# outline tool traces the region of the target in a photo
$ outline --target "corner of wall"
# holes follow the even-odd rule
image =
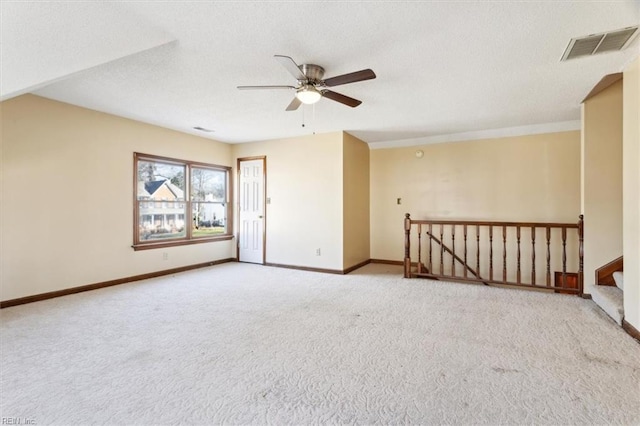
[[[343,269],[347,269],[370,259],[370,228],[369,223],[370,213],[370,167],[369,148],[367,144],[349,133],[342,131],[343,171]]]
[[[623,250],[625,262],[624,279],[625,283],[624,294],[624,302],[625,320],[638,330],[640,326],[640,265],[637,261],[640,257],[640,57],[636,59],[624,69],[623,86],[623,243]]]
[[[595,270],[600,267],[623,255],[623,154],[623,92],[622,81],[618,80],[582,102],[581,166],[581,204],[585,222],[584,249],[584,261],[585,293],[591,293],[593,285],[598,285],[595,281]]]

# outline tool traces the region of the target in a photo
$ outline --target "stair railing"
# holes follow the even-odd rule
[[[513,222],[430,220],[413,220],[407,212],[404,223],[405,237],[404,278],[424,277],[444,280],[465,281],[549,290],[562,293],[583,295],[583,281],[584,223],[581,214],[578,223]],[[416,268],[412,268],[412,255],[417,255]],[[412,248],[412,239],[417,241],[417,247]],[[417,239],[411,233],[414,228]],[[423,244],[423,234],[427,241]]]

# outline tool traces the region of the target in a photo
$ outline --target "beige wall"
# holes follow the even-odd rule
[[[580,131],[368,151],[366,144],[344,132],[236,145],[232,146],[28,95],[2,102],[2,300],[235,256],[236,241],[231,241],[136,252],[132,251],[132,155],[133,151],[234,166],[238,157],[267,155],[267,195],[272,201],[267,207],[267,262],[272,263],[341,270],[370,258],[400,260],[403,252],[402,221],[405,211],[419,217],[575,222],[580,209],[579,172]],[[418,148],[426,154],[420,160],[414,154]]]
[[[136,252],[131,247],[133,240],[133,151],[231,166],[231,153],[228,145],[30,95],[25,95],[1,103],[2,202],[1,211],[1,276],[0,299],[5,300],[225,258],[235,257],[235,240]],[[163,261],[163,253],[167,253],[168,259]]]
[[[287,265],[339,270],[343,270],[343,205],[342,162],[343,155],[342,132],[234,145],[232,149],[234,158],[266,155],[267,159],[267,196],[272,201],[267,205],[266,218],[266,262]],[[321,255],[317,256],[316,251],[319,247]]]
[[[403,233],[403,214],[409,212],[414,219],[431,218],[576,222],[580,211],[580,132],[572,131],[537,135],[377,150],[371,151],[371,257],[375,259],[402,260],[404,250]],[[424,158],[415,157],[416,150],[424,151]],[[401,204],[397,205],[397,198],[401,198]]]
[[[623,226],[624,233],[623,242],[625,263],[624,268],[624,300],[625,320],[640,331],[640,261],[640,199],[640,59],[636,59],[624,72],[623,79]]]
[[[622,255],[622,82],[619,81],[583,103],[582,108],[582,180],[582,211],[585,216],[585,236],[584,275],[585,293],[591,293],[591,286],[595,285],[595,270]]]
[[[370,259],[370,214],[369,210],[370,198],[369,148],[367,144],[347,133],[343,133],[343,225],[344,233],[343,256],[343,270]]]

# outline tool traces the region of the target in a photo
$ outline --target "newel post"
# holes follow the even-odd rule
[[[584,289],[584,227],[584,215],[579,215],[578,227],[579,245],[579,262],[578,279],[578,283],[579,295],[582,296]]]
[[[404,221],[405,237],[405,245],[404,268],[404,278],[411,278],[411,270],[410,247],[410,235],[411,223],[410,214],[406,212]]]

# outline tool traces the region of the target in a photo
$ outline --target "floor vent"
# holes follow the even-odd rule
[[[560,61],[564,61],[584,56],[591,56],[596,54],[622,50],[629,45],[638,32],[638,25],[604,33],[590,35],[571,39]]]

